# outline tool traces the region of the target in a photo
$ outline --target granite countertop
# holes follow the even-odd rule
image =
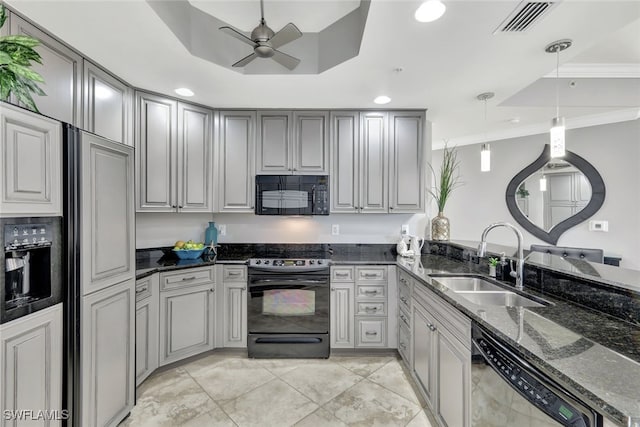
[[[640,417],[640,327],[614,318],[610,316],[560,300],[525,289],[531,295],[552,302],[549,306],[525,308],[476,305],[463,298],[438,282],[434,274],[477,274],[474,268],[467,263],[435,255],[425,255],[419,260],[398,257],[396,265],[412,274],[421,284],[437,294],[457,309],[516,349],[533,364],[573,391],[595,409],[622,425],[627,425],[630,418]]]

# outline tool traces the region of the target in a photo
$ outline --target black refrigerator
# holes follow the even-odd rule
[[[91,426],[116,425],[129,414],[134,402],[135,384],[135,250],[134,153],[133,147],[108,140],[64,123],[63,128],[63,172],[64,192],[63,233],[64,243],[63,282],[66,286],[64,293],[64,332],[63,407],[69,411],[68,426]]]

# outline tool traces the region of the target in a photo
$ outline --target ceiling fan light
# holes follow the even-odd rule
[[[391,98],[385,95],[380,95],[374,99],[374,103],[382,105],[383,104],[388,104],[391,100]]]
[[[550,137],[550,154],[551,158],[562,157],[565,155],[565,125],[563,117],[557,117],[551,120]]]
[[[415,19],[420,22],[431,22],[436,20],[440,18],[444,14],[446,10],[446,6],[439,0],[427,0],[419,6],[414,15]]]
[[[187,88],[178,88],[174,90],[175,93],[181,96],[190,97],[194,95],[194,92],[191,90]]]

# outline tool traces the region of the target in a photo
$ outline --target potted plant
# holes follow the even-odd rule
[[[446,141],[443,151],[443,157],[439,175],[437,175],[430,163],[429,165],[433,178],[434,185],[432,189],[428,189],[428,191],[434,199],[438,208],[438,215],[432,220],[431,227],[432,231],[431,235],[431,239],[444,241],[449,240],[450,230],[449,220],[443,214],[446,204],[453,190],[462,185],[459,173],[460,162],[457,158],[457,151],[456,147],[448,148]]]
[[[32,94],[43,96],[45,92],[36,84],[45,82],[41,75],[31,69],[31,61],[42,64],[41,57],[35,49],[39,44],[38,40],[28,36],[17,35],[0,36],[0,99],[8,102],[12,93],[16,100],[31,110],[39,112],[33,99]],[[0,28],[4,27],[7,17],[5,6],[1,4],[0,9]]]
[[[522,183],[518,188],[516,194],[521,198],[525,198],[529,196],[529,192],[525,187],[524,183]]]

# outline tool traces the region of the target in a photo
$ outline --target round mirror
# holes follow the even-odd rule
[[[506,200],[509,210],[516,221],[532,234],[546,242],[555,244],[563,232],[592,216],[602,205],[605,195],[604,183],[600,175],[594,167],[580,156],[568,151],[563,158],[551,158],[549,154],[549,146],[546,144],[541,156],[514,177],[507,187]]]

